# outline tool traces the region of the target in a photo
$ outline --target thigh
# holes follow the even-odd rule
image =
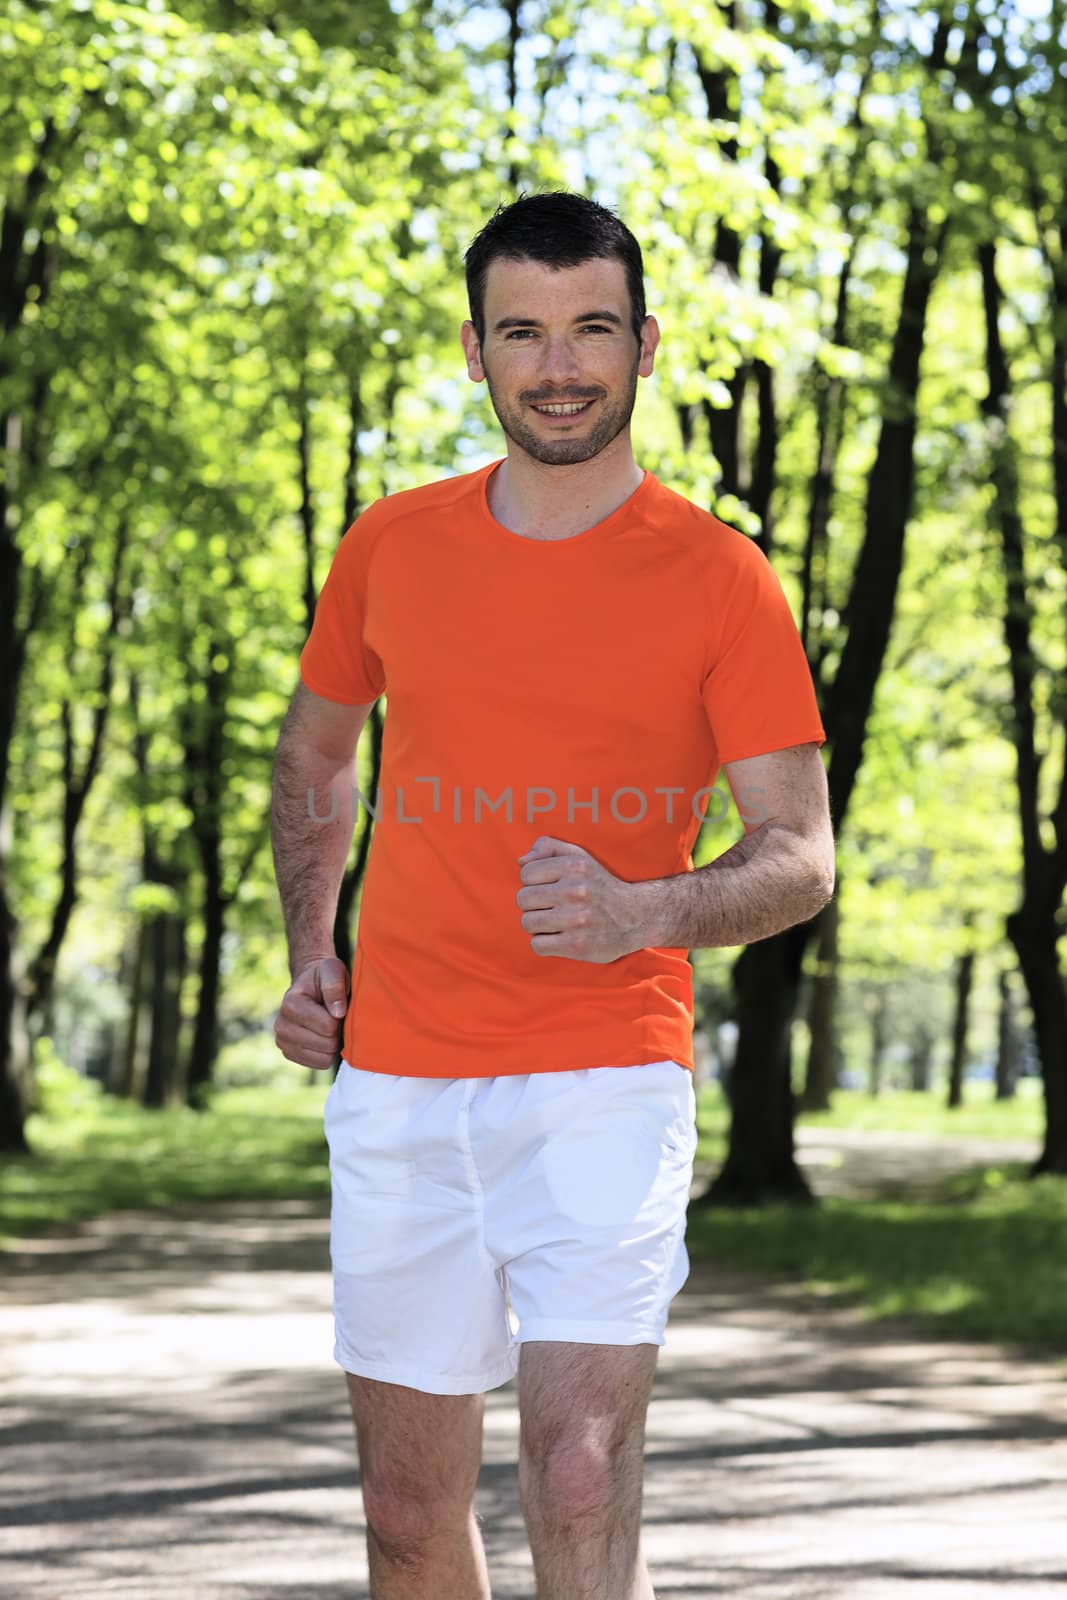
[[[393,1517],[408,1507],[417,1518],[449,1508],[464,1508],[472,1503],[482,1457],[484,1395],[441,1395],[347,1373],[347,1381],[359,1456],[362,1488],[367,1507],[387,1509]]]

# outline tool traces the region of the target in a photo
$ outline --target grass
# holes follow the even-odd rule
[[[840,1303],[859,1305],[871,1322],[890,1317],[913,1320],[917,1334],[1012,1343],[1064,1358],[1067,1344],[1067,1179],[1025,1180],[1019,1167],[974,1169],[941,1182],[937,1200],[901,1201],[826,1199],[813,1209],[778,1206],[727,1211],[695,1207],[690,1211],[687,1244],[691,1258],[788,1278]]]
[[[924,1336],[1013,1343],[1061,1357],[1067,1352],[1067,1178],[1027,1179],[1022,1163],[974,1166],[959,1174],[927,1180],[922,1198],[864,1199],[825,1198],[811,1209],[779,1205],[731,1210],[691,1208],[686,1244],[692,1259],[792,1279],[828,1300],[860,1306],[870,1321],[906,1317]],[[798,1126],[954,1137],[1041,1141],[1042,1124],[1041,1083],[1024,1079],[1014,1100],[996,1103],[990,1083],[967,1084],[964,1106],[949,1112],[941,1097],[896,1090],[878,1097],[843,1090],[835,1094],[832,1113],[802,1113]],[[706,1085],[699,1095],[697,1160],[716,1169],[726,1154],[729,1110],[717,1085]]]
[[[825,1199],[818,1207],[719,1211],[691,1208],[687,1241],[691,1258],[800,1281],[819,1294],[861,1306],[871,1319],[906,1316],[927,1336],[1003,1341],[1062,1356],[1067,1349],[1067,1179],[1026,1180],[1020,1166],[981,1167],[939,1182],[920,1199],[866,1200]],[[302,1069],[281,1067],[270,1082],[219,1089],[204,1114],[177,1107],[160,1114],[110,1098],[53,1059],[40,1065],[42,1108],[29,1122],[32,1156],[6,1159],[0,1169],[0,1242],[116,1209],[155,1209],[190,1201],[327,1196],[330,1184],[321,1113],[329,1076],[309,1084]],[[969,1102],[960,1113],[947,1113],[934,1098],[897,1092],[878,1099],[842,1092],[831,1116],[804,1116],[803,1124],[1010,1138],[1036,1137],[1040,1132],[1040,1103],[1030,1083],[1017,1102],[997,1106],[988,1085],[969,1086]],[[715,1085],[700,1092],[698,1161],[717,1166],[725,1152],[729,1110]]]
[[[1010,1140],[1032,1138],[1039,1141],[1043,1130],[1042,1086],[1038,1078],[1021,1079],[1014,1100],[995,1102],[991,1082],[967,1082],[962,1106],[949,1111],[941,1094],[927,1094],[898,1090],[875,1097],[856,1091],[839,1091],[834,1095],[833,1110],[827,1113],[803,1113],[798,1120],[802,1126],[834,1128],[845,1127],[883,1132],[913,1132],[948,1137],[954,1136]]]
[[[295,1077],[279,1072],[279,1082],[269,1087],[240,1086],[216,1091],[210,1110],[201,1114],[180,1106],[160,1113],[102,1095],[96,1087],[52,1060],[41,1068],[42,1111],[29,1119],[27,1132],[33,1155],[5,1158],[0,1171],[0,1242],[117,1209],[156,1209],[191,1201],[287,1198],[329,1194],[327,1150],[322,1128],[322,1106],[330,1079],[307,1086],[303,1072]]]

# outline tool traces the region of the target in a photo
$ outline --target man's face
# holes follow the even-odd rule
[[[660,332],[654,318],[645,318],[640,349],[634,336],[630,301],[623,263],[614,259],[593,259],[575,267],[555,270],[535,261],[497,259],[489,265],[484,299],[485,341],[480,345],[472,323],[465,322],[461,334],[471,379],[487,381],[492,405],[507,438],[536,460],[552,465],[569,465],[597,457],[629,424],[635,401],[638,376],[650,376]],[[564,406],[581,408],[560,412]]]

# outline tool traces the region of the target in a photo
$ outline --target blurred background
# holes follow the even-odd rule
[[[639,464],[761,543],[789,595],[818,687],[839,856],[838,895],[814,923],[754,947],[693,952],[701,1104],[720,1118],[715,1198],[741,1203],[810,1196],[794,1143],[796,1115],[883,1104],[984,1109],[988,1125],[1036,1141],[1026,1174],[1067,1174],[1067,1008],[1063,972],[1067,870],[1067,18],[1061,0],[650,3],[199,0],[9,0],[0,23],[0,667],[0,1149],[54,1155],[48,1121],[108,1101],[152,1147],[149,1114],[206,1118],[224,1090],[322,1088],[277,1053],[270,1028],[289,978],[269,843],[270,764],[318,591],[342,531],[376,497],[481,465],[504,451],[484,387],[467,382],[457,332],[467,312],[461,254],[493,209],[524,192],[572,188],[615,208],[643,243],[649,308],[664,330],[655,376],[640,387],[633,434]],[[337,919],[338,950],[350,955],[372,818],[361,809]],[[714,802],[694,859],[699,867],[741,834],[737,813]],[[360,741],[361,789],[374,793],[386,698]]]

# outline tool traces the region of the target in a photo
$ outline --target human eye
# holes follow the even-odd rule
[[[592,333],[598,333],[609,334],[612,330],[605,325],[593,324],[584,325],[584,331]]]
[[[517,339],[521,339],[527,335],[532,335],[533,329],[516,329],[509,331],[506,335],[506,341],[511,341]]]

